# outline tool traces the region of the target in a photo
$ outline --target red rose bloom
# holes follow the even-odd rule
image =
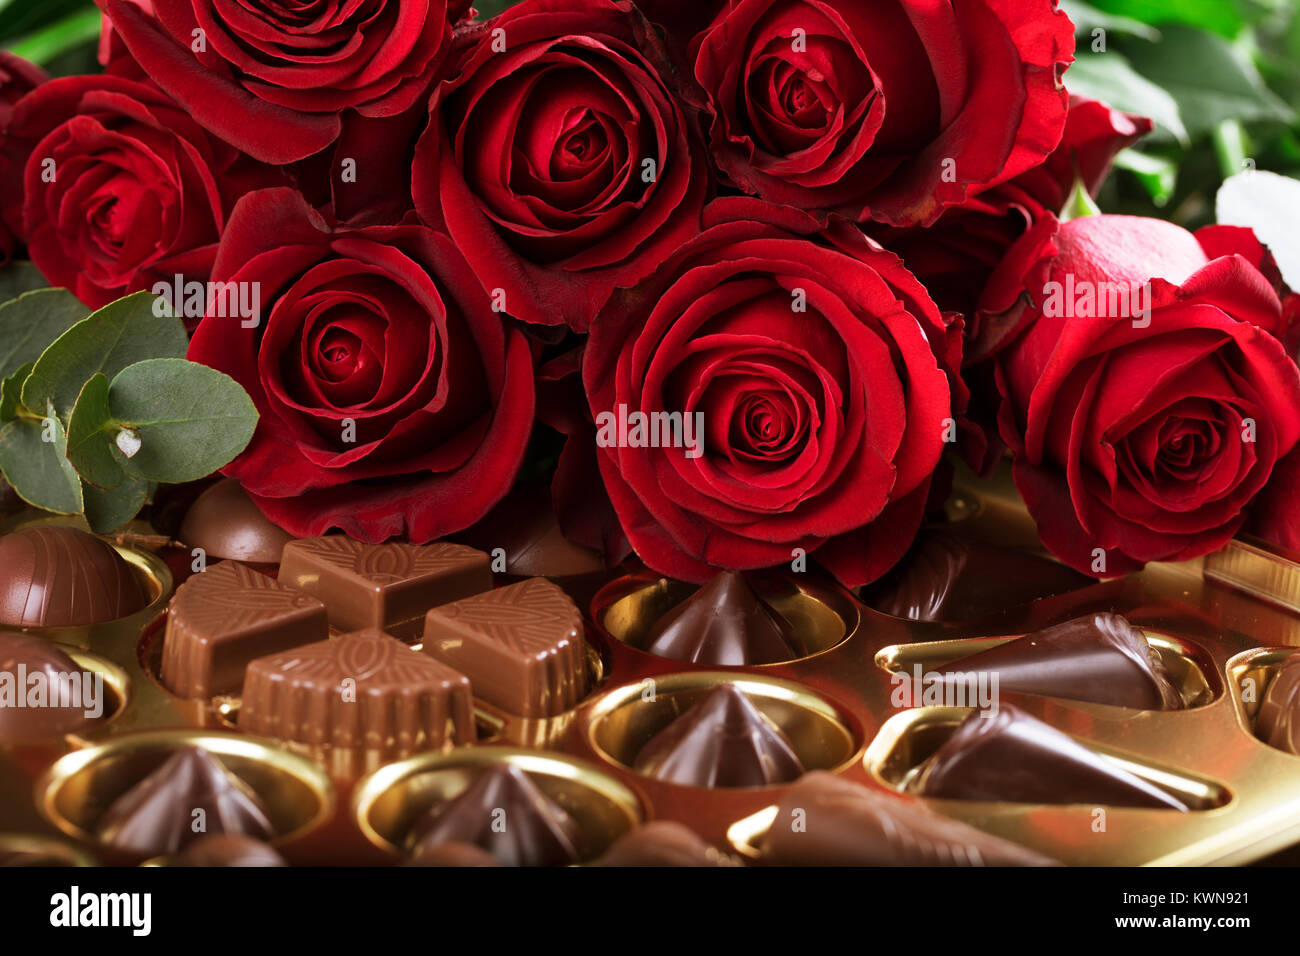
[[[741,189],[775,202],[899,226],[933,223],[943,209],[1038,165],[1060,141],[1068,100],[1059,80],[1073,54],[1073,26],[1052,0],[878,0],[846,0],[832,5],[811,0],[734,0],[695,42],[694,76],[701,90],[715,158],[725,175]]]
[[[1014,248],[990,285],[1022,303],[999,329],[985,330],[1004,339],[997,360],[1001,434],[1016,454],[1014,476],[1046,546],[1068,564],[1086,573],[1110,576],[1137,571],[1146,561],[1190,559],[1221,547],[1243,525],[1249,503],[1263,487],[1275,465],[1300,440],[1300,373],[1279,340],[1287,331],[1281,300],[1264,275],[1243,255],[1226,255],[1210,260],[1192,233],[1159,220],[1099,215],[1056,227],[1050,218]]]
[[[3,137],[11,119],[14,105],[24,96],[48,79],[44,71],[29,62],[6,51],[0,51],[0,137]],[[21,172],[14,169],[14,158],[8,154],[9,149],[0,149],[0,195],[11,195],[15,177],[21,177]],[[7,264],[22,243],[12,230],[0,217],[0,266]],[[10,203],[12,199],[0,199],[0,208]]]
[[[24,235],[32,260],[52,284],[68,288],[92,309],[161,281],[171,284],[178,273],[188,280],[206,281],[228,210],[245,190],[275,183],[278,175],[205,132],[184,109],[151,84],[113,76],[80,76],[48,81],[14,107],[6,138],[6,152],[21,159],[22,195],[8,200],[5,217]]]
[[[462,530],[481,518],[511,488],[521,463],[535,414],[532,357],[523,333],[504,324],[454,245],[445,237],[416,225],[333,231],[293,190],[275,189],[252,193],[238,204],[224,234],[214,271],[215,281],[259,284],[263,321],[256,329],[211,313],[199,324],[188,356],[235,377],[251,395],[262,417],[249,447],[223,472],[239,479],[268,517],[298,536],[318,535],[335,528],[370,543],[400,535],[419,543]]]
[[[960,328],[946,328],[937,308],[901,262],[846,225],[820,240],[809,238],[817,224],[805,214],[746,199],[723,199],[706,209],[706,231],[677,252],[654,278],[613,300],[593,326],[583,363],[583,377],[597,429],[600,472],[631,544],[648,566],[676,578],[701,582],[719,567],[745,569],[790,562],[796,547],[810,553],[848,585],[864,584],[883,573],[903,554],[919,527],[932,477],[965,392],[951,373],[960,363]],[[640,447],[630,431],[624,443],[600,440],[601,430],[634,414],[678,413],[702,424],[702,435],[671,447]]]
[[[430,103],[430,124],[417,146],[412,185],[416,208],[425,223],[451,234],[487,288],[504,291],[506,312],[532,324],[567,325],[583,332],[615,287],[632,285],[652,272],[672,249],[699,230],[698,218],[708,179],[701,151],[688,135],[685,118],[651,57],[659,45],[651,26],[626,2],[611,0],[525,0],[472,33],[453,79],[441,85]]]
[[[118,35],[144,70],[212,132],[262,161],[281,164],[303,159],[325,148],[339,137],[342,111],[351,108],[368,117],[393,116],[411,107],[427,90],[451,41],[447,0],[322,0],[316,3],[265,3],[254,0],[153,0],[154,17],[131,0],[100,0]]]

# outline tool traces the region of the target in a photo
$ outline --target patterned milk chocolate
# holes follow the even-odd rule
[[[906,798],[873,790],[821,770],[803,775],[778,803],[776,815],[761,843],[762,862],[775,865],[798,866],[943,866],[958,867],[1054,865],[1048,858],[954,820],[937,815]]]
[[[1292,654],[1281,663],[1267,687],[1255,720],[1255,730],[1258,737],[1270,745],[1300,756],[1300,654]]]
[[[394,625],[420,618],[432,607],[456,601],[490,589],[493,583],[488,555],[469,547],[443,542],[422,546],[400,543],[367,545],[339,534],[290,542],[284,547],[279,579],[288,586],[310,593],[326,604],[331,625],[343,630],[390,629]]]
[[[144,608],[149,600],[141,579],[126,560],[101,538],[68,526],[44,525],[27,528],[0,537],[0,625],[23,627],[52,627],[92,625],[124,617]]]
[[[202,698],[239,692],[247,664],[256,657],[321,640],[329,635],[325,607],[312,596],[287,588],[267,576],[242,564],[224,561],[182,583],[171,600],[164,638],[161,683],[182,697]]]
[[[510,713],[528,717],[554,716],[575,706],[585,692],[585,651],[581,613],[563,590],[544,578],[533,578],[433,609],[427,613],[423,651],[470,677],[475,696]]]
[[[240,729],[309,745],[376,750],[388,757],[403,756],[417,751],[471,743],[476,738],[469,679],[379,630],[366,630],[288,650],[251,661],[244,680],[239,721]]]

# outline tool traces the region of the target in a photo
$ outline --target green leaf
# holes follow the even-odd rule
[[[117,456],[114,442],[118,427],[109,410],[109,379],[101,373],[97,373],[84,385],[72,412],[68,427],[67,457],[85,482],[101,489],[113,489],[121,485],[126,476]]]
[[[47,25],[27,36],[12,47],[12,52],[38,65],[44,65],[73,49],[94,42],[98,37],[102,22],[99,10],[92,8],[76,11],[61,19]]]
[[[44,0],[34,3],[29,0],[0,0],[0,40],[8,40],[28,34],[85,6],[84,0]]]
[[[21,391],[23,384],[33,368],[32,364],[28,363],[17,370],[9,377],[0,382],[0,422],[10,421],[18,417],[21,406]]]
[[[1242,173],[1227,180],[1218,191],[1216,203],[1217,220],[1220,224],[1250,227],[1269,248],[1287,284],[1293,288],[1300,288],[1300,238],[1295,225],[1300,219],[1300,181],[1265,171],[1252,171]]]
[[[1180,23],[1213,31],[1227,37],[1235,36],[1244,24],[1239,7],[1231,0],[1090,0],[1101,11],[1122,15],[1150,24]]]
[[[26,292],[46,288],[50,285],[35,266],[27,261],[15,261],[0,270],[0,302],[6,302]]]
[[[66,437],[62,424],[51,405],[47,405],[47,418],[43,420],[22,419],[8,423],[0,431],[0,472],[23,500],[36,507],[61,514],[75,514],[83,512],[84,504],[81,481],[66,457]]]
[[[1115,166],[1133,173],[1142,185],[1157,207],[1164,207],[1173,196],[1177,186],[1178,164],[1170,159],[1132,149],[1127,149],[1120,152],[1115,159]]]
[[[86,318],[90,311],[68,291],[61,289],[44,289],[25,293],[0,305],[0,377],[7,377],[24,364],[36,362],[48,346],[75,324]]]
[[[1149,47],[1134,62],[1142,75],[1165,90],[1177,102],[1180,114],[1192,136],[1210,132],[1226,120],[1243,122],[1266,121],[1292,122],[1296,116],[1286,104],[1268,89],[1253,62],[1220,37],[1186,27],[1172,26],[1165,30],[1163,42]]]
[[[1080,54],[1066,73],[1065,82],[1070,92],[1103,101],[1120,110],[1149,117],[1186,145],[1190,140],[1177,102],[1170,94],[1135,71],[1127,59],[1119,52],[1111,51],[1103,54]]]
[[[1092,5],[1081,0],[1062,0],[1061,7],[1067,14],[1076,27],[1076,34],[1083,38],[1089,37],[1094,28],[1100,28],[1106,31],[1137,37],[1154,42],[1160,40],[1160,31],[1151,26],[1133,18],[1101,10]]]
[[[146,359],[184,357],[188,340],[182,321],[177,317],[155,315],[154,304],[158,299],[148,292],[140,292],[110,304],[69,329],[48,347],[38,361],[23,390],[23,402],[33,408],[43,407],[48,399],[60,413],[70,413],[83,386],[95,373],[100,372],[111,378],[130,365]]]
[[[259,418],[254,404],[239,384],[225,374],[202,365],[177,359],[156,359],[137,363],[120,372],[111,382],[109,400],[113,416],[122,427],[134,430],[143,444],[126,466],[132,473],[158,482],[177,483],[201,479],[226,465],[248,445]]]
[[[117,488],[106,490],[87,485],[84,489],[85,515],[92,530],[97,533],[104,534],[113,532],[136,516],[145,503],[151,483],[129,475]]]

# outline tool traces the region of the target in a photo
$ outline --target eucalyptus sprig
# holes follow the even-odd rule
[[[197,480],[229,464],[250,442],[259,416],[242,386],[223,373],[184,358],[188,341],[183,323],[147,292],[135,293],[92,313],[67,290],[33,287],[45,284],[37,272],[25,265],[0,273],[0,291],[17,297],[0,304],[0,472],[23,500],[36,507],[60,514],[83,514],[96,532],[111,532],[134,517],[160,484]]]

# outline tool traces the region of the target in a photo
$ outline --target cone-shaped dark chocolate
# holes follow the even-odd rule
[[[224,833],[206,835],[192,841],[180,853],[167,860],[169,866],[194,867],[252,867],[263,868],[284,867],[288,865],[284,858],[269,844],[245,835]]]
[[[784,783],[798,778],[805,771],[800,759],[786,736],[732,684],[723,683],[653,737],[638,754],[634,767],[638,772],[669,782],[691,786],[714,788],[750,787]]]
[[[1258,737],[1269,745],[1300,756],[1300,654],[1293,654],[1282,662],[1267,687],[1255,721],[1255,730]]]
[[[1054,860],[951,819],[934,814],[917,803],[841,779],[825,771],[813,771],[802,776],[779,802],[775,818],[761,842],[762,862],[775,865],[802,866],[1054,866]]]
[[[1097,613],[1068,621],[934,669],[932,673],[951,675],[966,673],[997,673],[999,689],[1146,710],[1181,710],[1183,701],[1157,652],[1151,647],[1142,631],[1132,626],[1124,617],[1111,613]]]
[[[501,864],[508,866],[549,866],[566,865],[580,861],[581,830],[577,821],[547,796],[516,766],[497,763],[485,770],[458,796],[434,807],[416,823],[408,838],[413,859],[436,845],[455,842],[474,844],[492,853]]]
[[[48,739],[88,729],[103,721],[112,705],[107,687],[101,677],[81,667],[59,646],[44,638],[15,632],[0,632],[0,743],[22,743]],[[99,717],[87,714],[98,709]]]
[[[1005,703],[995,715],[986,718],[974,711],[942,746],[926,761],[911,790],[927,797],[967,800],[1055,804],[1083,804],[1187,810],[1187,805],[1168,792],[1109,761],[1041,721]]]
[[[274,829],[258,796],[240,779],[227,771],[217,759],[199,747],[185,747],[174,754],[151,774],[117,798],[100,819],[96,828],[101,840],[120,848],[156,855],[172,854],[206,834],[241,834],[262,839],[273,838]]]
[[[739,865],[739,861],[711,846],[688,827],[675,821],[659,820],[646,823],[620,836],[597,861],[595,865],[609,867],[718,867]]]
[[[884,613],[911,620],[943,622],[972,621],[994,613],[1092,585],[1097,582],[1061,564],[1033,554],[977,542],[941,528],[924,533],[898,567],[862,593],[866,604]]]
[[[647,652],[669,659],[715,666],[743,666],[786,662],[803,656],[787,633],[789,628],[782,618],[761,600],[739,572],[724,571],[686,600],[661,617],[653,626],[644,646]]]

